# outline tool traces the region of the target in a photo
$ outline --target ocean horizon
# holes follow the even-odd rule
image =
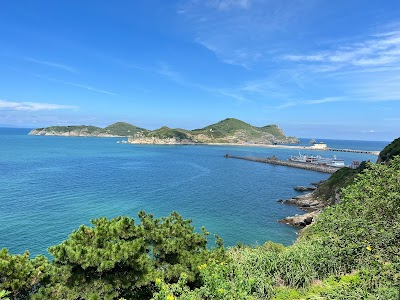
[[[329,174],[238,160],[228,160],[223,157],[226,153],[233,155],[266,157],[274,155],[283,160],[299,152],[291,149],[279,149],[245,146],[165,145],[134,145],[117,143],[121,138],[29,136],[27,128],[0,128],[0,198],[2,209],[0,217],[0,248],[6,247],[12,253],[22,253],[28,249],[33,256],[39,254],[48,255],[46,249],[65,240],[71,232],[82,224],[90,225],[90,219],[104,217],[110,218],[122,215],[137,218],[137,214],[141,209],[158,217],[168,215],[175,210],[185,218],[193,219],[193,224],[198,231],[203,226],[213,234],[219,235],[224,241],[226,246],[232,246],[240,242],[244,244],[262,244],[269,240],[287,245],[295,241],[298,232],[295,228],[276,222],[283,217],[304,213],[296,207],[276,202],[299,195],[293,188],[299,185],[309,185],[314,182],[328,178]],[[331,148],[348,148],[362,150],[381,150],[390,142],[319,139],[315,140],[326,142]],[[366,154],[346,153],[334,153],[348,164],[355,160],[377,160],[376,156]],[[312,151],[314,155],[332,156],[332,152]],[[307,144],[310,139],[302,138],[300,143]]]

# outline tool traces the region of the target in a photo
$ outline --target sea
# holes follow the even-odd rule
[[[0,249],[5,247],[13,254],[20,254],[29,249],[32,257],[41,254],[48,256],[47,248],[65,241],[71,232],[83,224],[90,226],[90,220],[102,217],[112,218],[122,215],[137,219],[138,211],[143,210],[157,217],[167,216],[175,210],[186,219],[192,219],[195,230],[199,232],[203,225],[210,233],[209,247],[214,247],[213,233],[220,236],[227,247],[242,243],[248,245],[262,245],[268,240],[288,245],[296,240],[297,232],[295,228],[276,222],[284,217],[304,213],[295,206],[278,203],[278,199],[287,199],[300,194],[294,190],[295,186],[308,186],[313,182],[327,179],[330,175],[313,171],[224,158],[225,154],[244,156],[270,157],[274,155],[281,159],[286,159],[293,155],[298,155],[298,150],[242,146],[172,145],[135,145],[122,143],[120,138],[28,136],[30,129],[0,128]],[[330,140],[320,139],[330,147],[380,151],[390,142]],[[336,155],[348,164],[355,160],[376,161],[377,156],[364,154],[320,151],[302,151],[303,154],[330,156]],[[301,143],[307,145],[310,139],[301,139]]]

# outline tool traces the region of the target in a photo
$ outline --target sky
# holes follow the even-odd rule
[[[189,129],[201,128],[229,117],[237,118],[256,126],[276,124],[288,135],[300,137],[390,141],[400,136],[400,2],[396,0],[375,1],[355,0],[194,0],[180,1],[152,0],[134,1],[70,0],[66,1],[44,0],[0,0],[0,126],[33,128],[54,125],[94,125],[104,127],[119,120],[149,129],[155,129],[164,126]]]

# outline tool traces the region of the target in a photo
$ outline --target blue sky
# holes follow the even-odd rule
[[[114,1],[87,0],[83,1],[29,1],[1,0],[0,5],[0,126],[31,127],[58,125],[86,124],[105,126],[117,121],[124,121],[152,130],[164,125],[190,129],[199,128],[229,117],[234,117],[257,126],[277,124],[290,136],[374,140],[392,140],[400,135],[400,1],[327,0],[290,0],[260,1],[254,0],[130,1],[126,0]]]

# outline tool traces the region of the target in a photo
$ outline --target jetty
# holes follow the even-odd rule
[[[362,150],[344,149],[330,148],[325,149],[329,151],[346,152],[358,153],[374,155],[378,156],[380,152],[381,151],[376,151]]]
[[[265,163],[275,165],[298,168],[315,171],[319,172],[332,174],[336,172],[336,171],[340,169],[340,167],[335,167],[323,165],[314,164],[299,162],[290,161],[284,160],[280,160],[276,157],[274,156],[266,158],[254,157],[250,157],[232,156],[228,154],[227,154],[223,157],[228,158],[229,158],[245,160],[249,161]]]

